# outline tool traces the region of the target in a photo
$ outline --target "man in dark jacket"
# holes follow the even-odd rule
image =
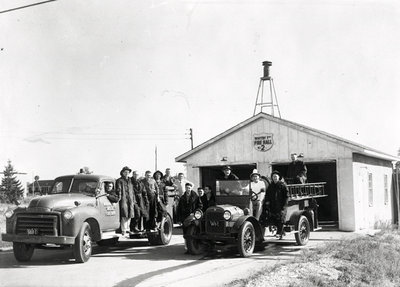
[[[239,180],[239,179],[233,172],[232,174],[231,167],[229,166],[224,166],[222,170],[223,172],[223,176],[219,179],[224,180]]]
[[[131,222],[131,230],[132,230],[137,233],[137,232],[141,231],[144,227],[144,222],[146,222],[148,215],[148,209],[147,211],[148,202],[147,193],[144,186],[142,182],[138,180],[138,175],[137,171],[133,171],[131,179],[132,184],[136,201],[135,208],[135,217]]]
[[[131,170],[129,167],[125,166],[122,169],[120,173],[121,177],[116,181],[116,190],[117,194],[121,194],[120,207],[121,227],[121,231],[122,235],[129,234],[130,232],[130,224],[131,218],[134,218],[134,211],[135,199],[132,182],[129,177]]]
[[[204,195],[201,196],[200,199],[203,206],[202,210],[205,212],[206,211],[208,207],[216,205],[215,204],[215,197],[210,186],[206,185],[204,188]]]
[[[186,218],[187,217],[197,209],[202,209],[202,203],[199,197],[196,192],[192,190],[192,186],[193,187],[191,183],[186,183],[185,186],[185,193],[180,197],[179,202],[177,209],[177,213],[178,221],[183,222]]]
[[[286,212],[289,196],[289,192],[287,187],[285,183],[281,181],[282,177],[278,171],[273,171],[271,175],[272,181],[269,185],[267,189],[262,210],[263,210],[262,219],[267,218],[268,223],[277,226],[277,234],[282,240],[283,232],[283,227],[285,220],[286,216]]]
[[[106,183],[105,184],[105,189],[107,196],[108,200],[112,203],[116,203],[121,199],[121,195],[117,193],[114,189],[114,186],[112,182],[108,182]]]
[[[148,206],[147,208],[149,215],[146,222],[145,226],[147,231],[155,231],[156,227],[156,219],[158,214],[157,211],[157,205],[159,200],[158,187],[156,182],[152,176],[152,175],[151,171],[145,171],[145,176],[142,182],[146,191],[148,200]]]
[[[303,161],[302,161],[297,158],[302,157],[301,153],[298,157],[297,153],[293,153],[292,152],[291,157],[292,162],[288,165],[287,175],[286,175],[288,183],[291,184],[305,184],[307,180],[307,168]]]

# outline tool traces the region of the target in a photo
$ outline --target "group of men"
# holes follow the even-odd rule
[[[193,191],[194,184],[186,179],[183,173],[179,173],[176,179],[172,176],[168,167],[165,172],[165,176],[161,171],[152,172],[146,171],[144,177],[139,179],[138,173],[125,166],[120,173],[121,177],[117,179],[115,189],[111,183],[107,184],[106,189],[108,199],[112,202],[119,202],[120,209],[121,231],[122,235],[144,231],[153,231],[157,228],[157,224],[166,213],[166,207],[169,203],[168,199],[170,195],[174,196],[173,207],[174,222],[183,222],[185,218],[198,209],[205,211],[209,206],[215,205],[215,198],[210,186],[200,187]],[[275,225],[277,229],[277,235],[281,238],[284,233],[283,228],[289,196],[287,185],[279,171],[272,171],[270,179],[262,175],[255,169],[250,177],[249,189],[251,193],[253,214],[262,224]],[[290,183],[303,184],[307,182],[307,169],[304,163],[299,159],[296,153],[291,154],[292,161],[288,167],[286,180]],[[233,173],[230,166],[225,166],[220,180],[239,180],[238,176]],[[132,171],[132,177],[129,176]]]
[[[196,209],[206,207],[212,205],[214,200],[211,195],[211,187],[200,188],[196,191],[193,190],[193,183],[189,181],[185,178],[183,173],[179,173],[175,179],[172,175],[169,168],[166,169],[165,174],[158,170],[152,174],[152,171],[146,171],[143,178],[139,178],[138,171],[133,171],[125,165],[120,172],[120,178],[117,179],[114,187],[112,183],[107,183],[105,187],[108,199],[112,202],[119,202],[121,227],[121,234],[128,236],[133,233],[138,233],[144,231],[154,231],[164,215],[167,213],[166,208],[169,203],[169,196],[174,197],[172,204],[173,211],[173,215],[177,222],[182,222],[191,213]]]

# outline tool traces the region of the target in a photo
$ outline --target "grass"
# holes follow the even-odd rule
[[[298,257],[293,261],[279,265],[255,273],[250,277],[232,282],[229,286],[245,286],[249,287],[258,286],[272,286],[307,287],[311,286],[324,287],[367,286],[400,286],[400,231],[396,228],[388,228],[372,236],[365,235],[352,239],[346,239],[335,242],[331,242],[311,250],[306,250]]]

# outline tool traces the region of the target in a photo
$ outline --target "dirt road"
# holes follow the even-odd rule
[[[208,256],[194,256],[185,254],[184,243],[181,233],[181,229],[174,228],[174,234],[169,246],[149,246],[146,239],[121,241],[116,247],[95,247],[93,257],[85,264],[75,264],[71,249],[61,250],[35,250],[32,261],[25,264],[20,264],[14,259],[12,251],[6,251],[0,252],[0,286],[139,286],[184,286],[188,287],[201,286],[220,286],[236,278],[244,277],[254,270],[258,269],[267,264],[274,264],[292,258],[304,248],[295,245],[294,235],[281,241],[277,240],[269,241],[264,251],[256,253],[251,258],[241,258],[232,252],[221,252]],[[331,240],[336,240],[342,237],[354,236],[352,233],[338,232],[313,232],[309,243],[306,248]]]

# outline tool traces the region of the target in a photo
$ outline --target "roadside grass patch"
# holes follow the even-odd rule
[[[324,287],[367,286],[378,286],[382,287],[391,286],[400,286],[400,231],[396,228],[386,229],[372,236],[366,235],[361,236],[351,239],[345,239],[334,242],[330,242],[312,249],[305,249],[302,254],[291,261],[277,265],[272,268],[266,268],[255,273],[251,276],[247,278],[234,281],[226,286],[233,286],[237,287],[242,286],[252,287],[259,286],[276,286],[307,287],[311,286]]]

